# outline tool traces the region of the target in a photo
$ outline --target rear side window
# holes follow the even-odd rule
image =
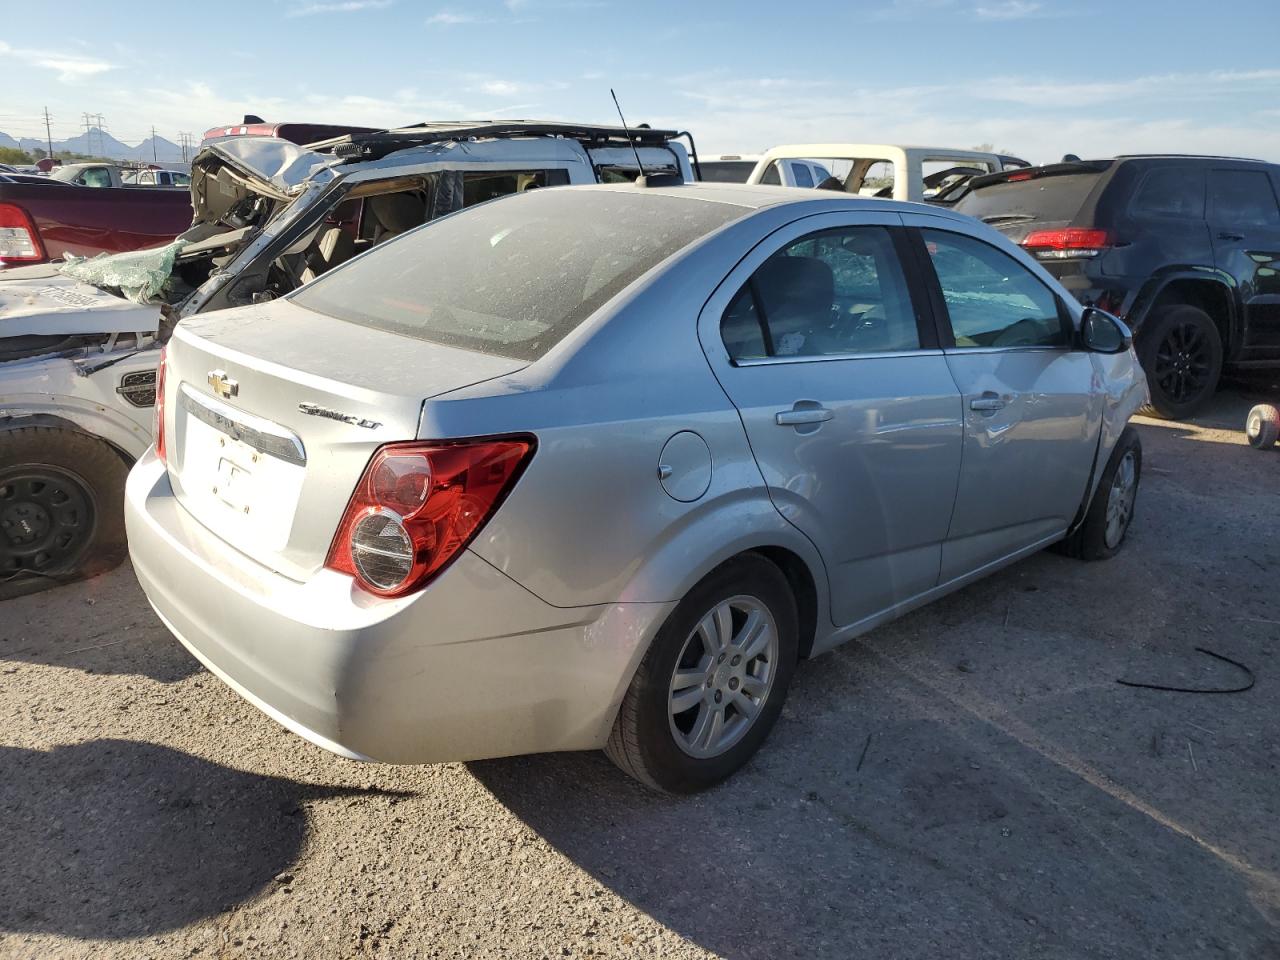
[[[1137,216],[1169,217],[1184,219],[1203,219],[1205,208],[1203,170],[1187,167],[1153,169],[1147,173],[1134,197],[1130,211]]]
[[[781,185],[781,181],[777,163],[775,162],[768,167],[762,176],[760,183],[767,185]]]
[[[977,239],[956,233],[925,229],[922,233],[941,287],[957,348],[1064,347],[1068,342],[1056,295],[1025,267],[1003,252]]]
[[[1040,221],[1068,222],[1076,218],[1088,197],[1098,183],[1101,171],[1040,176],[1027,180],[1001,181],[975,188],[958,201],[953,209],[992,224]]]
[[[432,342],[522,360],[536,360],[622,289],[671,255],[747,212],[741,206],[641,193],[547,189],[524,193],[440,219],[380,245],[374,255],[358,258],[303,287],[291,298],[299,305],[339,319]]]
[[[730,304],[721,320],[721,337],[733,361],[780,357],[819,357],[916,350],[921,347],[914,309],[891,235],[884,227],[861,226],[827,230],[793,241],[763,263]]]
[[[1280,210],[1277,206],[1276,197],[1267,174],[1261,171],[1233,170],[1213,170],[1210,179],[1215,222],[1224,225],[1275,226],[1280,223]]]

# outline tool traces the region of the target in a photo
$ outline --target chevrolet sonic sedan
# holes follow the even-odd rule
[[[778,188],[704,184],[545,189],[474,207],[382,244],[281,300],[187,318],[176,327],[160,369],[155,445],[128,477],[126,515],[133,566],[156,612],[193,655],[244,697],[294,732],[344,757],[395,763],[454,761],[533,752],[603,748],[624,771],[661,790],[694,791],[724,779],[754,754],[777,719],[798,659],[813,656],[1051,544],[1088,561],[1116,553],[1132,521],[1142,448],[1127,420],[1148,395],[1125,328],[1115,317],[1077,305],[1041,267],[995,231],[969,218],[918,205]]]

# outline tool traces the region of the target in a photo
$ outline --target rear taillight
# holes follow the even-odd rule
[[[1030,231],[1020,244],[1039,259],[1066,259],[1095,257],[1112,242],[1106,230],[1074,228]]]
[[[356,487],[331,546],[325,566],[352,576],[361,587],[381,597],[403,596],[426,585],[471,541],[506,496],[536,447],[532,438],[508,438],[447,443],[413,441],[386,445],[377,450]]]
[[[0,202],[0,263],[39,261],[44,259],[44,253],[38,233],[32,220],[23,208],[14,204]]]
[[[154,410],[154,444],[157,458],[163,463],[167,465],[167,458],[165,436],[165,388],[167,364],[166,359],[166,353],[167,347],[161,347],[160,355],[156,378],[156,388]]]

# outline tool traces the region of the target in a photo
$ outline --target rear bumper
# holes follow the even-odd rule
[[[621,696],[649,640],[673,604],[614,604],[575,608],[552,608],[468,550],[433,584],[410,598],[382,601],[356,589],[348,577],[323,569],[302,584],[278,575],[225,544],[191,517],[174,498],[163,466],[148,451],[128,476],[125,510],[131,557],[139,582],[162,621],[200,661],[245,698],[297,734],[347,758],[397,763],[456,761],[533,752],[598,748],[604,744]]]

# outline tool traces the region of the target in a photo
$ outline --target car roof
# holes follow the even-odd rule
[[[949,211],[929,204],[861,196],[844,192],[806,188],[696,181],[668,186],[638,186],[632,183],[573,186],[574,191],[604,191],[656,195],[737,205],[754,210],[785,205],[827,206],[833,209],[886,213],[897,212],[928,213],[935,216],[948,217]],[[956,214],[953,219],[963,219]]]

